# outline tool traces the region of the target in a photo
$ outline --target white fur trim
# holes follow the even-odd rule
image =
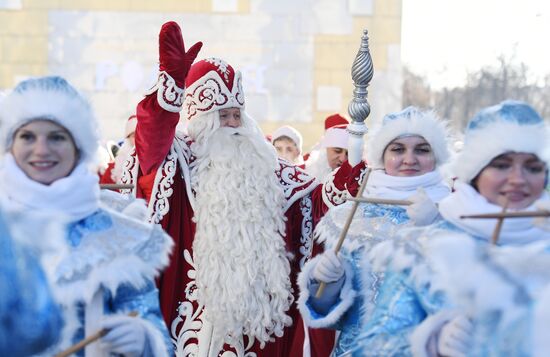
[[[91,107],[85,98],[69,84],[59,77],[44,77],[27,80],[27,86],[22,82],[23,88],[16,87],[10,94],[5,97],[0,108],[0,139],[5,151],[12,145],[14,132],[22,126],[36,119],[47,119],[59,124],[68,130],[72,136],[81,154],[81,162],[91,162],[96,156],[98,144],[98,132],[96,120]]]
[[[173,242],[160,226],[140,222],[130,217],[125,216],[114,211],[108,211],[113,221],[113,225],[111,229],[84,237],[79,246],[71,251],[61,262],[57,267],[50,267],[57,272],[48,276],[56,275],[55,289],[56,295],[63,304],[67,306],[77,301],[89,302],[95,292],[101,287],[105,288],[115,295],[119,285],[125,283],[139,289],[146,283],[154,278],[169,263],[169,254],[172,250]]]
[[[482,128],[472,130],[466,134],[463,150],[457,156],[451,168],[452,172],[463,182],[468,183],[479,174],[479,173],[492,159],[506,152],[516,152],[531,153],[536,155],[542,160],[549,162],[548,158],[545,154],[545,149],[547,142],[548,133],[547,129],[543,124],[537,125],[521,125],[513,122],[505,121],[498,121],[500,122],[490,124]]]
[[[308,285],[312,271],[320,258],[320,256],[318,256],[306,263],[298,277],[298,284],[300,291],[300,296],[298,300],[298,307],[301,313],[303,319],[308,326],[315,328],[321,328],[330,326],[335,324],[352,305],[356,297],[357,293],[352,287],[353,273],[353,269],[348,263],[344,261],[345,277],[345,281],[339,296],[340,300],[336,306],[329,314],[321,318],[317,318],[313,317],[307,303],[310,297]]]
[[[422,116],[411,116],[410,119],[406,118],[399,118],[379,123],[372,130],[368,135],[367,142],[367,163],[374,168],[383,168],[383,155],[384,151],[390,142],[403,135],[418,135],[423,137],[430,145],[435,155],[436,163],[438,166],[444,163],[448,160],[450,154],[447,141],[448,134],[447,129],[445,124],[437,118],[434,112],[430,111],[428,112],[419,112]]]
[[[428,351],[427,346],[430,339],[433,336],[439,333],[440,329],[448,322],[457,315],[457,311],[447,310],[442,310],[435,314],[428,317],[419,325],[416,328],[412,333],[409,338],[411,345],[411,351],[413,356],[418,357],[431,357]]]
[[[333,147],[347,149],[348,147],[349,134],[345,128],[339,128],[333,127],[327,129],[321,142],[321,148],[328,148]]]

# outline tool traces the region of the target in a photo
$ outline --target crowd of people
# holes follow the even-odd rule
[[[98,149],[98,129],[93,110],[83,95],[63,78],[55,76],[24,79],[0,101],[0,139],[4,152],[0,161],[0,317],[0,356],[193,356],[216,357],[441,356],[546,356],[549,351],[550,311],[546,303],[550,298],[550,200],[547,193],[550,147],[545,121],[529,104],[511,99],[480,110],[467,124],[462,150],[455,152],[448,126],[434,111],[411,107],[374,119],[359,163],[348,160],[348,120],[337,113],[326,118],[324,135],[309,153],[304,153],[302,134],[291,126],[280,127],[267,138],[247,112],[240,72],[221,58],[196,59],[203,45],[200,41],[186,50],[180,26],[170,21],[159,30],[159,80],[140,102],[126,124],[123,142],[107,169],[100,176],[92,164]],[[118,190],[101,190],[100,183],[121,184]],[[179,130],[180,114],[188,122],[184,131]]]

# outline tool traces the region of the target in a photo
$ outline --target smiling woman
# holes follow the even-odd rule
[[[384,153],[383,157],[385,170],[388,175],[395,176],[419,176],[434,170],[435,166],[435,157],[430,145],[423,137],[414,135],[414,136],[401,137],[394,140],[389,144]]]
[[[102,329],[108,331],[99,343],[91,344],[77,354],[95,355],[165,356],[170,354],[170,342],[159,309],[158,292],[153,282],[156,273],[166,265],[172,242],[160,227],[138,221],[126,212],[145,210],[141,201],[132,202],[117,196],[109,199],[128,209],[114,210],[101,202],[97,175],[88,168],[94,157],[97,146],[96,120],[86,99],[64,79],[59,77],[44,77],[24,80],[4,99],[0,108],[1,133],[0,142],[5,151],[0,167],[0,201],[4,209],[19,213],[27,224],[32,214],[46,215],[48,221],[59,222],[64,228],[63,237],[70,247],[67,252],[60,252],[50,245],[46,249],[54,251],[55,263],[44,267],[57,300],[62,309],[65,322],[61,340],[45,354],[53,355]],[[128,317],[129,311],[138,311],[142,316]],[[31,237],[43,241],[45,237]]]
[[[14,136],[11,152],[17,164],[25,173],[30,178],[43,184],[48,185],[61,178],[68,176],[72,171],[76,165],[78,157],[78,152],[71,134],[63,127],[50,120],[44,120],[38,119],[20,127],[16,132]]]

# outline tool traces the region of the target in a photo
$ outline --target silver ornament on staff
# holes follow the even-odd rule
[[[363,137],[368,131],[365,121],[370,113],[370,105],[367,99],[368,92],[367,88],[372,79],[374,71],[372,60],[369,49],[368,40],[368,31],[365,29],[361,38],[361,44],[352,66],[351,72],[354,85],[353,98],[348,107],[348,112],[352,120],[347,129],[350,135],[348,145],[348,159],[349,163],[352,167],[360,163],[362,158],[363,146]],[[354,201],[344,226],[341,232],[337,243],[334,249],[336,254],[340,249],[348,231],[358,206],[360,202]],[[357,198],[362,197],[371,170],[368,168],[357,194]],[[316,297],[321,297],[327,284],[322,282],[317,290]]]
[[[353,92],[353,97],[348,106],[348,112],[352,120],[347,129],[350,135],[348,145],[348,158],[349,164],[353,167],[361,162],[363,150],[363,137],[368,131],[365,121],[370,113],[370,105],[367,100],[368,92],[368,87],[373,77],[374,71],[372,60],[369,49],[368,39],[368,31],[365,29],[361,38],[361,44],[352,66],[351,72],[352,78],[355,88]]]

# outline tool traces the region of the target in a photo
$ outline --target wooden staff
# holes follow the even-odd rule
[[[55,355],[54,357],[67,357],[74,353],[75,353],[84,348],[88,345],[96,341],[107,334],[110,331],[106,329],[102,329],[91,335],[77,343],[65,350]],[[135,317],[139,314],[134,311],[127,315],[131,317]]]
[[[388,199],[369,197],[347,197],[346,199],[347,201],[351,201],[365,203],[383,204],[394,205],[400,205],[407,206],[412,204],[412,202],[407,200]]]
[[[354,201],[352,205],[351,210],[348,216],[344,226],[341,232],[337,243],[333,251],[337,254],[341,248],[350,226],[356,211],[358,207],[359,203],[358,201]],[[363,181],[360,186],[359,190],[356,196],[356,198],[362,197],[365,188],[369,177],[371,172],[371,168],[367,168],[367,170]],[[321,282],[315,296],[320,299],[326,287],[326,282]]]
[[[135,185],[131,184],[100,184],[100,188],[103,189],[115,190],[124,189],[133,189]]]
[[[497,223],[493,232],[491,243],[494,245],[496,245],[498,241],[499,235],[504,221],[504,217],[501,217],[497,219]],[[506,213],[506,212],[509,202],[508,198],[506,198],[502,210],[502,214]]]
[[[490,219],[505,218],[503,219],[510,218],[527,218],[546,217],[550,217],[550,211],[542,210],[537,211],[525,211],[497,213],[467,215],[460,216],[461,219]]]

